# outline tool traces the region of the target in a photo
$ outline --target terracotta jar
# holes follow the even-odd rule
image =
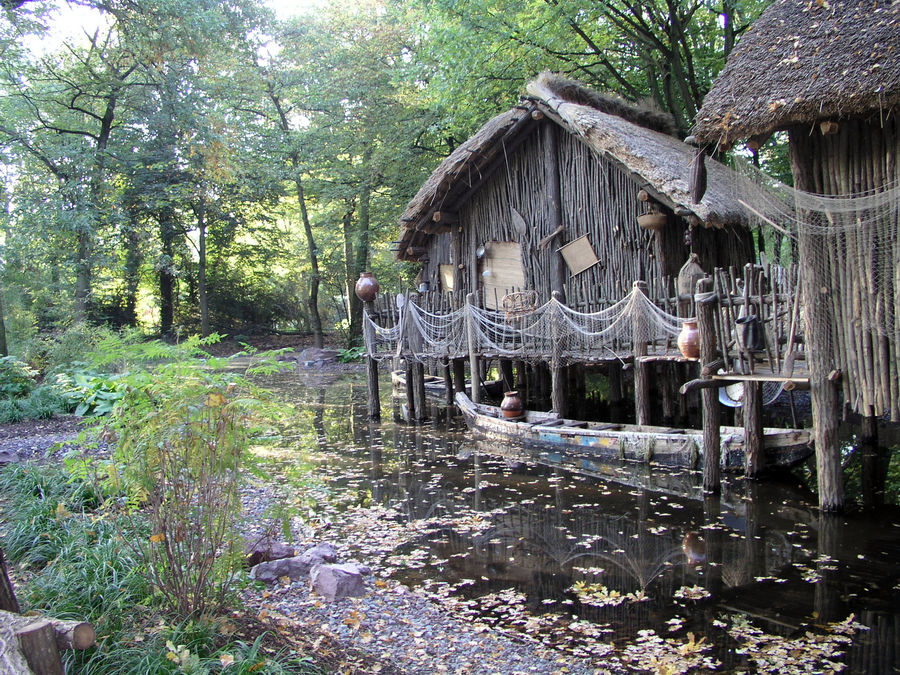
[[[364,302],[372,302],[376,297],[379,290],[379,284],[371,272],[362,272],[355,286],[355,292],[358,298]]]
[[[680,351],[685,358],[699,358],[700,353],[699,332],[696,320],[688,319],[683,321],[682,329],[677,338],[677,345]]]
[[[523,411],[523,405],[517,391],[509,391],[504,393],[504,397],[500,407],[503,416],[507,418],[514,418],[520,416]]]

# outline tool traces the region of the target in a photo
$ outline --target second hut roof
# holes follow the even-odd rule
[[[900,1],[889,0],[776,0],[751,27],[735,48],[705,99],[696,119],[694,134],[699,143],[727,145],[754,136],[766,136],[777,130],[824,120],[891,114],[900,108]]]
[[[396,256],[400,259],[416,259],[410,249],[422,246],[431,235],[431,218],[436,210],[456,211],[463,205],[520,137],[533,131],[535,122],[531,114],[539,108],[569,131],[582,139],[592,150],[634,174],[661,201],[674,210],[695,215],[707,226],[718,226],[748,223],[744,212],[732,195],[733,175],[730,169],[707,157],[707,190],[699,205],[691,202],[689,181],[694,149],[671,135],[673,125],[666,114],[640,109],[617,99],[592,92],[576,82],[545,72],[526,87],[531,98],[518,106],[491,119],[469,139],[454,150],[432,173],[409,204],[400,219],[402,230]]]

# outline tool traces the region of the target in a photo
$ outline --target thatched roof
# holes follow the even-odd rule
[[[540,110],[568,131],[580,137],[592,150],[635,174],[638,180],[657,198],[672,209],[696,215],[706,225],[746,224],[746,218],[740,206],[731,195],[732,175],[729,169],[711,159],[707,159],[707,192],[699,204],[692,204],[688,183],[694,149],[672,136],[646,127],[669,130],[675,127],[666,114],[635,107],[618,99],[597,94],[572,81],[549,74],[543,74],[526,87],[531,97],[521,105],[493,118],[438,166],[409,204],[400,220],[402,230],[396,256],[400,259],[417,259],[408,249],[422,246],[433,233],[439,231],[431,220],[435,211],[457,211],[481,185],[489,174],[503,164],[503,160],[539,123],[531,114]]]
[[[729,145],[752,136],[766,136],[773,131],[824,120],[894,114],[900,109],[900,2],[893,0],[776,0],[751,27],[735,48],[706,98],[696,120],[694,134],[699,142]]]

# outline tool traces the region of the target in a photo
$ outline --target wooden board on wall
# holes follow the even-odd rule
[[[479,264],[479,270],[482,287],[485,293],[485,307],[493,309],[499,309],[503,296],[510,292],[526,288],[525,275],[520,244],[516,242],[488,242],[484,244],[485,252]]]
[[[439,277],[441,290],[445,292],[449,292],[454,290],[454,275],[455,265],[449,264],[439,264]]]

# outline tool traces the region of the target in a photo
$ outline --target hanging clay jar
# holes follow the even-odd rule
[[[503,416],[507,418],[514,418],[520,416],[523,411],[523,405],[517,391],[510,391],[505,392],[503,400],[500,407]]]
[[[355,292],[358,298],[364,302],[372,302],[376,297],[379,290],[379,284],[371,272],[361,272],[360,277],[357,281],[355,287]]]
[[[699,358],[700,353],[699,344],[699,332],[696,320],[688,319],[683,321],[682,328],[677,338],[677,346],[684,357],[692,359]]]

